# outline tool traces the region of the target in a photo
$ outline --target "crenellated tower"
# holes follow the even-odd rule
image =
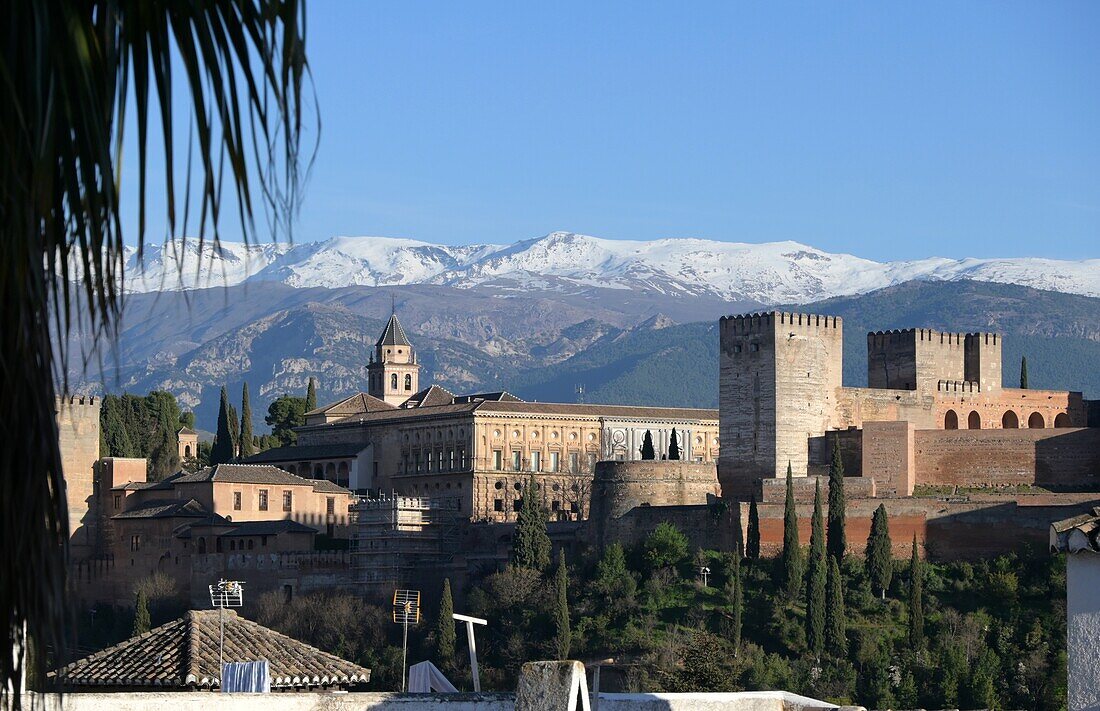
[[[377,342],[368,367],[368,394],[396,406],[402,405],[408,398],[419,390],[419,373],[420,367],[414,351],[394,311],[390,317],[382,333]]]

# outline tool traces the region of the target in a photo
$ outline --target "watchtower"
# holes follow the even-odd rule
[[[402,405],[408,398],[419,390],[418,381],[420,366],[416,359],[415,352],[394,312],[391,316],[377,342],[368,367],[368,394],[396,406]]]
[[[93,511],[95,490],[96,465],[99,458],[100,430],[100,399],[95,397],[69,396],[56,398],[56,416],[64,482],[64,493],[66,500],[71,554],[75,561],[92,553],[97,537],[97,521]]]
[[[836,412],[838,391],[842,384],[843,329],[840,317],[774,311],[721,318],[720,325],[720,380],[719,395],[720,449],[718,470],[723,496],[745,497],[760,479],[784,476],[789,461],[795,476],[806,476],[809,459],[809,441],[831,428]]]

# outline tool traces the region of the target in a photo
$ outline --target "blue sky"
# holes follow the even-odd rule
[[[688,236],[731,241],[793,240],[876,259],[983,256],[1100,257],[1100,2],[837,3],[430,3],[313,1],[310,5],[308,47],[323,124],[321,142],[295,238],[302,242],[347,233],[400,236],[445,243],[510,242],[561,229],[625,240]]]

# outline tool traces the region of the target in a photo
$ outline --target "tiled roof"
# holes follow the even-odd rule
[[[396,406],[363,392],[359,392],[343,400],[307,412],[304,416],[324,415],[338,417],[367,412],[396,409]]]
[[[196,435],[197,433],[195,430],[189,427],[183,427],[176,433],[179,435]]]
[[[376,344],[376,347],[391,345],[407,346],[411,347],[411,343],[408,340],[402,327],[395,314],[391,315],[382,334]]]
[[[232,530],[220,534],[220,536],[227,537],[254,536],[259,535],[276,535],[284,533],[316,533],[316,529],[289,519],[267,521],[250,521],[238,523]]]
[[[496,391],[498,392],[480,393],[475,393],[455,397],[455,402],[499,401],[508,401],[523,402],[522,399],[506,391]]]
[[[187,518],[212,519],[216,522],[222,522],[226,520],[210,511],[194,498],[186,500],[156,500],[144,502],[140,507],[122,512],[111,517],[117,519],[170,518]]]
[[[225,483],[263,484],[312,486],[316,489],[321,480],[306,479],[287,472],[275,466],[258,464],[221,464],[205,468],[193,473],[181,473],[163,481],[174,485],[179,484],[212,482]],[[350,493],[347,489],[336,487],[339,492]]]
[[[50,676],[59,677],[64,688],[113,687],[158,687],[167,689],[212,688],[219,686],[219,612],[215,610],[188,611],[183,617],[68,665]],[[232,609],[224,612],[224,661],[268,661],[272,688],[298,688],[328,686],[359,686],[369,681],[370,670],[325,652],[239,616]]]
[[[1082,551],[1100,552],[1100,506],[1093,508],[1091,512],[1053,523],[1050,529],[1050,545],[1052,552],[1063,552],[1078,553]]]
[[[128,482],[123,484],[112,487],[112,490],[139,490],[162,489],[166,489],[171,487],[163,486],[161,482]]]
[[[428,388],[420,391],[409,398],[402,406],[403,408],[416,407],[430,407],[444,405],[454,404],[456,397],[453,393],[440,386],[433,384]]]
[[[318,479],[314,480],[308,480],[312,483],[314,491],[320,493],[345,494],[352,494],[350,490],[331,481],[323,479]]]
[[[311,461],[317,459],[326,459],[355,456],[370,445],[360,442],[354,443],[336,443],[328,445],[296,445],[269,449],[247,458],[246,463],[251,464],[258,464],[268,462],[282,462]]]

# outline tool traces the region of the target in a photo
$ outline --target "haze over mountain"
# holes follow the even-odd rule
[[[554,292],[572,295],[593,288],[652,294],[707,296],[731,301],[767,303],[805,303],[820,299],[858,294],[914,280],[971,280],[1015,284],[1068,293],[1100,297],[1100,259],[1069,261],[1034,258],[973,258],[958,260],[934,257],[913,261],[877,262],[846,254],[833,254],[793,241],[752,244],[689,239],[642,241],[612,240],[565,232],[554,232],[543,237],[502,245],[447,246],[387,237],[336,237],[319,242],[290,245],[221,243],[217,249],[193,240],[146,248],[143,264],[132,249],[126,256],[127,289],[132,293],[274,282],[298,288],[430,284],[465,289],[488,287],[511,292]]]

